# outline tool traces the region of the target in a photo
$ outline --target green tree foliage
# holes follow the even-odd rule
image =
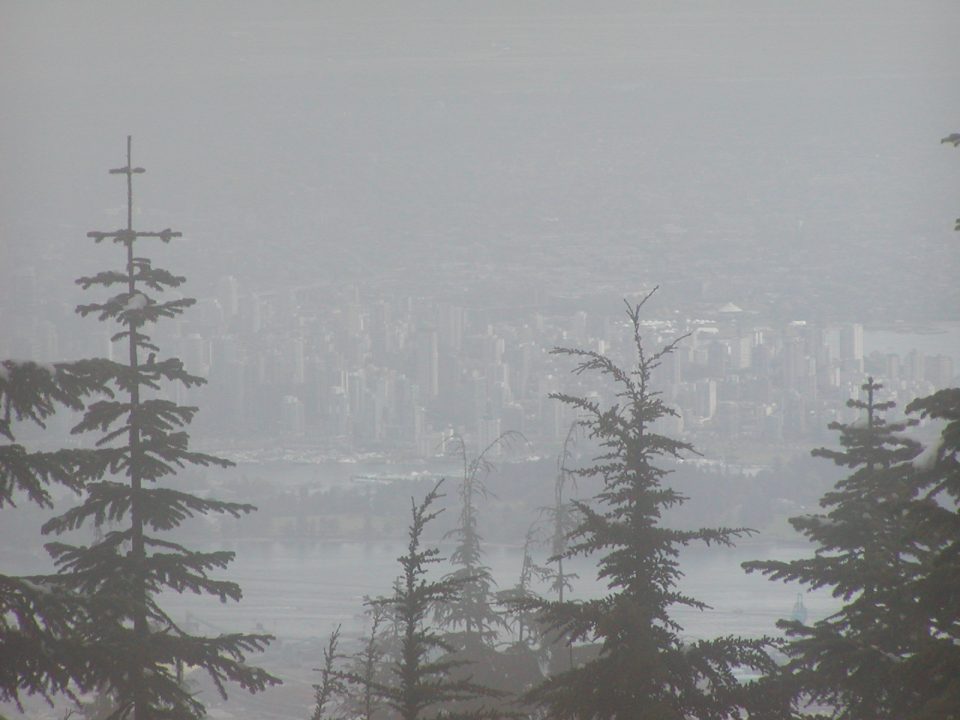
[[[102,363],[92,360],[47,365],[6,360],[0,362],[0,437],[0,509],[9,512],[21,495],[41,507],[53,507],[49,486],[54,483],[79,493],[91,477],[93,457],[90,450],[64,449],[49,451],[32,451],[17,441],[16,432],[18,424],[26,423],[45,428],[45,421],[59,408],[82,410],[85,397],[103,389],[101,382]],[[67,593],[50,577],[16,577],[0,574],[0,700],[13,701],[19,706],[21,693],[38,694],[49,699],[55,693],[89,689],[92,683],[90,666],[84,656],[82,643],[73,636],[72,628],[84,611],[82,599]]]
[[[540,627],[535,614],[531,609],[531,603],[540,597],[533,589],[534,581],[551,579],[553,575],[549,568],[542,567],[535,562],[533,556],[533,548],[537,541],[537,526],[531,526],[526,533],[522,550],[521,570],[516,585],[497,593],[498,602],[507,607],[507,613],[516,645],[522,647],[533,647],[540,639]]]
[[[901,434],[917,421],[887,422],[883,416],[895,403],[878,401],[879,384],[870,379],[862,386],[864,399],[849,399],[848,406],[860,410],[860,417],[852,423],[831,423],[830,428],[839,431],[840,449],[819,448],[812,453],[852,471],[819,501],[825,512],[791,518],[791,525],[817,547],[814,556],[789,562],[754,561],[743,564],[747,572],[759,571],[773,580],[799,582],[812,588],[828,587],[844,604],[840,611],[809,626],[797,621],[779,621],[789,641],[784,649],[789,659],[779,678],[799,713],[808,704],[833,708],[831,716],[849,720],[909,717],[923,699],[905,671],[919,644],[926,645],[932,636],[929,616],[918,603],[913,588],[935,560],[935,550],[943,539],[921,518],[933,511],[931,501],[918,498],[917,470],[911,462],[921,450],[917,442]]]
[[[557,463],[557,474],[554,487],[554,504],[546,510],[551,531],[551,559],[556,565],[556,571],[551,578],[551,587],[560,603],[564,602],[564,593],[571,589],[571,580],[576,579],[576,575],[565,571],[563,562],[567,547],[569,534],[573,532],[577,525],[576,506],[567,499],[565,494],[571,486],[576,487],[576,473],[571,471],[572,447],[575,441],[578,427],[578,423],[573,423],[567,432]]]
[[[569,428],[557,460],[557,473],[554,486],[554,504],[545,510],[550,528],[551,564],[555,565],[555,570],[551,569],[549,574],[550,586],[560,604],[564,602],[566,592],[572,589],[571,580],[576,579],[577,575],[565,569],[564,560],[568,545],[569,536],[577,527],[578,521],[575,504],[567,499],[566,493],[571,487],[576,488],[576,473],[571,471],[572,449],[577,436],[579,426],[575,421]],[[574,665],[574,649],[572,645],[561,648],[565,643],[563,637],[554,635],[542,637],[549,642],[548,650],[550,666],[554,669],[572,669]]]
[[[352,675],[362,678],[359,684],[359,693],[350,693],[345,691],[344,703],[348,716],[365,720],[373,720],[380,709],[380,702],[372,690],[379,673],[383,673],[383,658],[387,654],[384,648],[384,637],[381,633],[381,625],[385,617],[383,608],[372,604],[368,609],[371,625],[363,647],[359,653],[352,658]],[[391,640],[396,640],[396,635],[387,636],[387,644]]]
[[[470,460],[462,437],[454,436],[454,452],[460,456],[463,469],[458,494],[460,507],[457,526],[444,537],[455,538],[455,545],[449,560],[457,568],[445,577],[459,586],[460,590],[451,600],[437,605],[437,620],[448,633],[448,638],[455,646],[473,653],[482,645],[492,647],[497,640],[499,631],[507,629],[506,619],[495,609],[495,584],[489,567],[483,564],[483,539],[478,530],[478,503],[488,495],[483,479],[494,467],[487,457],[500,446],[520,436],[516,433],[504,433],[495,439],[475,457]]]
[[[549,664],[552,649],[549,640],[544,637],[535,607],[541,596],[533,589],[536,581],[547,582],[555,575],[554,571],[535,562],[533,555],[534,546],[542,542],[538,536],[539,527],[535,523],[527,530],[522,551],[521,571],[517,583],[497,594],[498,603],[505,608],[513,640],[501,649],[480,653],[480,659],[484,672],[478,675],[479,680],[513,697],[519,696],[539,684],[544,678],[542,667]]]
[[[674,350],[677,340],[648,356],[641,341],[641,310],[649,295],[637,305],[628,304],[627,315],[632,326],[637,363],[627,371],[601,352],[557,347],[554,352],[577,359],[576,374],[596,373],[613,381],[617,399],[607,408],[594,398],[559,394],[552,396],[576,409],[586,433],[601,448],[593,464],[576,471],[580,477],[598,480],[603,484],[593,503],[577,502],[580,520],[564,556],[597,555],[598,575],[611,589],[605,597],[585,601],[543,602],[538,605],[547,628],[575,643],[586,641],[598,644],[598,654],[593,659],[551,677],[525,696],[528,701],[542,707],[550,718],[701,718],[738,718],[750,702],[747,689],[733,674],[739,665],[763,672],[771,667],[764,640],[750,641],[729,637],[686,644],[679,639],[681,628],[669,613],[674,605],[705,609],[705,605],[677,590],[679,549],[691,543],[728,545],[747,530],[722,528],[685,531],[666,529],[660,523],[662,511],[686,499],[663,483],[669,471],[657,465],[658,459],[673,459],[693,450],[688,444],[654,433],[651,425],[662,416],[673,413],[650,386],[650,376],[663,357]]]
[[[345,683],[343,677],[336,667],[336,662],[339,657],[338,647],[340,632],[340,625],[331,634],[323,653],[324,662],[322,667],[317,670],[321,673],[320,683],[312,685],[315,692],[315,706],[310,720],[324,720],[331,717],[331,706],[345,693]]]
[[[414,720],[437,717],[452,718],[467,716],[450,709],[453,705],[467,703],[496,694],[458,673],[466,663],[453,656],[453,648],[428,621],[439,604],[455,601],[463,586],[462,579],[448,577],[434,581],[428,577],[430,566],[440,561],[438,549],[422,547],[423,528],[441,512],[430,509],[439,496],[439,482],[418,505],[411,500],[412,512],[407,553],[399,558],[403,572],[392,596],[372,601],[374,605],[383,609],[396,625],[398,644],[394,658],[389,658],[389,677],[386,682],[371,680],[369,674],[347,674],[348,680],[371,690],[375,697],[404,720]],[[484,717],[490,715],[481,708],[471,710],[469,717]]]
[[[315,701],[311,720],[333,720],[339,718],[349,718],[353,720],[379,720],[387,718],[380,690],[391,685],[393,674],[388,666],[390,659],[399,657],[399,623],[386,632],[383,627],[384,620],[388,618],[386,607],[365,596],[366,614],[371,620],[370,628],[359,651],[352,654],[345,654],[339,651],[340,629],[339,625],[331,634],[323,653],[323,666],[314,670],[320,673],[320,682],[313,685]]]
[[[928,550],[927,559],[908,588],[914,603],[913,612],[929,620],[927,632],[917,635],[917,642],[905,664],[902,682],[912,688],[918,700],[905,716],[913,720],[960,719],[960,388],[950,388],[911,402],[907,408],[908,412],[920,413],[922,417],[945,422],[939,440],[930,450],[928,462],[914,461],[918,467],[918,488],[915,501],[909,505],[909,523],[923,538],[919,540]]]
[[[101,361],[92,360],[44,365],[29,361],[23,362],[5,360],[0,363],[0,405],[2,409],[0,420],[0,435],[6,440],[0,447],[0,509],[13,504],[16,493],[25,494],[28,500],[42,507],[52,507],[48,486],[55,483],[79,492],[89,475],[91,452],[84,450],[60,450],[49,452],[30,452],[22,445],[17,443],[14,432],[16,424],[26,422],[45,428],[45,421],[54,414],[58,406],[75,410],[83,410],[83,399],[93,393],[106,390],[102,385],[104,365]]]
[[[157,603],[162,590],[213,595],[224,601],[241,599],[238,585],[212,578],[211,571],[224,568],[233,558],[232,552],[196,552],[165,536],[190,518],[215,513],[236,517],[254,510],[252,506],[207,499],[159,485],[160,481],[188,465],[225,467],[231,463],[190,449],[186,429],[198,408],[179,405],[163,396],[162,383],[194,387],[206,381],[187,372],[178,357],[158,358],[159,350],[146,331],[161,319],[176,317],[195,302],[188,298],[160,300],[160,292],[181,286],[185,279],[155,266],[138,248],[143,239],[168,242],[180,233],[134,231],[132,227],[132,177],[144,171],[131,165],[129,137],[126,166],[110,172],[127,176],[127,227],[116,232],[88,234],[96,241],[110,240],[125,251],[122,268],[78,279],[82,288],[119,286],[119,292],[101,302],[80,306],[77,311],[120,326],[112,340],[126,344],[126,362],[108,362],[106,373],[115,397],[89,404],[74,433],[99,432],[98,449],[87,472],[95,479],[85,484],[82,503],[46,523],[43,532],[59,534],[73,531],[88,523],[98,528],[109,522],[113,528],[89,546],[55,542],[46,545],[58,566],[61,585],[88,599],[89,617],[78,630],[90,653],[102,689],[116,700],[117,708],[111,717],[141,720],[196,717],[204,713],[203,704],[182,685],[177,671],[186,666],[204,669],[224,698],[226,681],[256,692],[278,681],[263,670],[246,665],[245,653],[261,650],[270,639],[267,635],[224,634],[217,637],[197,637],[183,630]]]

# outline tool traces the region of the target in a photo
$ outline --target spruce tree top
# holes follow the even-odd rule
[[[670,470],[661,464],[693,451],[689,444],[657,433],[652,425],[661,417],[674,414],[651,385],[651,374],[664,357],[675,350],[679,339],[648,355],[642,341],[641,309],[652,293],[635,305],[627,303],[627,314],[632,330],[637,363],[627,371],[601,352],[557,347],[553,351],[579,360],[574,373],[596,373],[614,384],[614,404],[605,407],[594,398],[558,393],[552,396],[577,410],[586,433],[601,449],[592,464],[575,471],[580,477],[600,480],[601,486],[592,503],[576,502],[581,519],[563,556],[598,555],[598,578],[606,581],[610,594],[594,600],[536,603],[549,630],[561,633],[571,643],[586,641],[595,643],[597,658],[552,677],[527,695],[527,700],[545,708],[552,718],[735,718],[749,703],[746,690],[733,673],[739,665],[762,671],[771,665],[763,640],[747,641],[729,637],[686,644],[679,638],[682,628],[670,615],[675,604],[704,610],[707,605],[679,591],[679,549],[694,542],[729,545],[749,530],[731,528],[676,530],[661,526],[662,512],[687,498],[663,483]]]
[[[52,542],[46,546],[59,567],[61,583],[89,599],[90,617],[80,630],[104,691],[113,698],[117,708],[111,717],[144,720],[195,717],[204,713],[203,705],[180,681],[177,670],[186,666],[202,668],[224,698],[228,680],[254,692],[280,681],[260,669],[245,665],[245,654],[263,649],[270,639],[267,635],[226,634],[213,638],[190,635],[159,605],[159,594],[165,590],[212,595],[223,601],[241,599],[239,585],[211,577],[212,571],[225,568],[233,558],[233,552],[197,552],[163,535],[190,518],[215,513],[238,517],[255,509],[252,505],[224,502],[161,486],[159,481],[190,465],[228,467],[231,462],[190,449],[186,429],[199,408],[180,405],[164,396],[165,384],[179,384],[188,388],[203,384],[205,379],[189,374],[178,357],[159,358],[160,349],[147,333],[153,323],[178,316],[196,302],[189,298],[161,300],[162,291],[181,286],[185,279],[155,265],[137,249],[140,241],[159,240],[165,243],[181,235],[173,230],[139,231],[133,228],[133,177],[145,171],[131,163],[131,139],[127,137],[127,165],[109,172],[125,176],[127,193],[127,227],[115,231],[87,233],[97,244],[107,239],[123,248],[125,262],[121,269],[104,271],[77,281],[83,288],[103,287],[114,293],[103,301],[80,306],[77,311],[120,326],[111,341],[126,344],[126,362],[103,362],[115,397],[90,404],[73,433],[100,432],[92,473],[98,479],[86,485],[83,503],[46,523],[44,532],[60,534],[91,524],[100,531],[108,523],[110,529],[89,546]]]
[[[790,518],[792,526],[815,545],[814,556],[788,562],[755,560],[742,565],[749,572],[759,571],[773,580],[795,581],[813,588],[827,587],[845,603],[839,611],[809,626],[795,620],[777,622],[789,638],[784,650],[790,659],[778,677],[797,708],[811,702],[836,708],[836,717],[852,720],[904,719],[919,697],[903,683],[904,663],[914,652],[918,641],[929,635],[929,617],[919,607],[911,584],[924,573],[933,549],[915,518],[917,509],[917,477],[912,461],[920,451],[919,443],[901,434],[917,421],[889,422],[883,417],[895,404],[877,399],[882,386],[870,377],[862,387],[863,399],[850,399],[846,405],[861,412],[852,423],[831,422],[830,428],[839,431],[840,449],[819,448],[812,452],[852,471],[819,501],[825,512]]]
[[[381,682],[351,672],[345,675],[350,681],[366,687],[404,720],[419,720],[423,718],[472,718],[476,720],[496,716],[481,705],[462,713],[458,708],[499,694],[481,686],[461,674],[469,663],[455,655],[454,649],[429,622],[429,618],[440,604],[448,604],[458,599],[465,583],[463,579],[448,577],[437,580],[429,579],[429,566],[441,561],[438,549],[422,547],[422,534],[426,525],[441,512],[430,508],[440,497],[440,481],[419,504],[411,500],[412,519],[409,529],[407,552],[398,559],[403,571],[391,596],[371,601],[397,624],[400,648],[390,665],[391,681]]]

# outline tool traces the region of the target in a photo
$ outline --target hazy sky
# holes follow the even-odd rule
[[[660,283],[681,264],[723,262],[717,271],[737,301],[737,279],[725,275],[741,258],[752,278],[781,260],[828,283],[878,284],[941,316],[956,308],[960,255],[951,222],[960,212],[960,153],[938,145],[939,138],[960,128],[958,2],[362,2],[0,2],[0,278],[42,256],[58,261],[37,272],[44,285],[69,291],[71,278],[114,261],[83,237],[89,229],[111,229],[122,223],[123,183],[104,171],[123,164],[124,136],[135,137],[135,162],[149,168],[138,187],[142,228],[174,227],[186,232],[170,263],[190,274],[192,292],[200,295],[220,274],[234,274],[246,287],[387,274],[405,267],[428,268],[419,281],[439,284],[454,268],[483,264],[524,285],[531,268],[546,268],[571,285],[608,279],[612,300],[638,278]],[[620,259],[605,263],[576,261],[594,252]]]

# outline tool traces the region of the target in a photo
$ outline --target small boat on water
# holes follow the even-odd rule
[[[791,614],[791,619],[798,622],[805,624],[808,616],[807,610],[803,602],[802,593],[798,593]]]

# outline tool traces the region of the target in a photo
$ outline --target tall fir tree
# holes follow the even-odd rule
[[[51,364],[5,360],[0,363],[0,468],[0,511],[10,512],[21,498],[44,508],[53,507],[50,485],[58,485],[79,493],[91,476],[93,455],[89,449],[30,450],[16,438],[18,425],[31,424],[43,428],[57,409],[79,411],[90,394],[103,390],[101,374],[103,364],[93,360]],[[0,574],[0,700],[12,701],[22,709],[21,694],[38,694],[49,700],[53,694],[88,690],[95,684],[89,660],[73,629],[85,612],[84,600],[60,588],[56,577],[37,576],[21,577]]]
[[[341,626],[338,626],[328,637],[328,643],[323,652],[323,667],[315,669],[320,673],[320,682],[313,685],[315,702],[314,709],[311,715],[311,720],[326,720],[335,716],[331,707],[345,694],[346,686],[343,678],[336,666],[337,660],[343,657],[338,653],[338,648]]]
[[[383,633],[381,627],[385,617],[384,607],[368,603],[368,616],[370,620],[370,627],[361,650],[351,658],[349,671],[344,675],[360,678],[357,688],[359,692],[351,693],[345,688],[343,704],[347,716],[359,720],[374,720],[379,714],[381,704],[374,691],[374,684],[378,678],[383,676],[385,670],[383,660],[388,653],[386,646],[395,645],[396,636],[392,633]]]
[[[540,543],[538,524],[534,523],[527,530],[522,550],[521,570],[516,584],[496,594],[498,601],[505,609],[513,640],[503,648],[482,653],[478,662],[484,666],[484,675],[477,675],[480,681],[514,697],[521,695],[540,683],[544,677],[543,668],[549,663],[550,655],[535,608],[537,601],[542,597],[533,589],[536,581],[547,582],[553,577],[552,569],[536,564],[533,555],[534,546]]]
[[[915,463],[918,467],[917,500],[909,505],[910,525],[921,535],[920,542],[929,549],[925,562],[909,586],[908,593],[914,602],[913,611],[929,620],[928,632],[920,634],[905,664],[902,682],[913,689],[918,700],[904,717],[910,720],[957,720],[960,716],[960,387],[939,391],[928,397],[915,400],[907,406],[908,413],[918,413],[923,417],[944,423],[939,439]]]
[[[452,720],[462,717],[481,718],[494,715],[475,703],[498,694],[477,684],[460,672],[467,663],[456,656],[452,647],[429,621],[438,605],[454,601],[462,590],[463,582],[458,578],[429,579],[430,567],[441,561],[438,549],[423,546],[422,537],[424,529],[441,511],[430,509],[440,497],[438,483],[419,504],[411,501],[412,514],[407,551],[400,559],[402,574],[391,596],[372,601],[396,626],[397,646],[391,656],[384,658],[388,664],[388,676],[385,680],[371,679],[371,672],[344,673],[345,677],[404,720],[419,720],[442,717]],[[456,707],[471,704],[469,712],[459,712]]]
[[[918,638],[919,642],[905,664],[902,681],[913,689],[920,699],[905,716],[910,720],[957,720],[960,716],[960,388],[948,388],[912,402],[906,408],[908,413],[919,413],[921,417],[944,423],[940,438],[915,463],[918,467],[917,500],[910,508],[913,527],[923,531],[923,543],[930,549],[928,560],[907,591],[913,596],[916,612],[925,614],[929,621],[929,632]],[[960,147],[960,133],[952,133],[940,142]],[[960,232],[960,217],[953,228]]]
[[[849,720],[874,720],[907,718],[922,698],[905,679],[905,663],[930,636],[930,621],[919,608],[911,587],[933,559],[926,532],[918,523],[917,472],[911,461],[920,453],[920,444],[902,434],[915,420],[893,423],[883,417],[895,404],[877,399],[882,386],[870,378],[862,387],[863,399],[850,399],[847,404],[861,413],[852,423],[831,422],[830,428],[839,432],[840,449],[818,448],[813,453],[852,471],[819,501],[825,512],[790,518],[792,526],[816,546],[813,557],[789,561],[753,561],[743,564],[747,572],[760,572],[772,580],[798,582],[813,589],[825,587],[845,603],[839,611],[809,626],[798,620],[778,621],[788,640],[784,650],[789,660],[777,675],[797,714],[804,714],[809,707],[829,708],[829,716]]]
[[[554,504],[546,510],[551,531],[551,559],[556,566],[556,572],[552,575],[550,585],[559,602],[564,602],[564,593],[572,588],[571,580],[576,579],[577,575],[564,570],[564,558],[570,533],[576,528],[577,522],[575,505],[565,495],[570,486],[576,489],[576,474],[569,468],[573,460],[572,451],[579,425],[573,422],[568,430],[557,461],[557,473],[554,485]]]
[[[577,436],[579,426],[575,421],[569,428],[557,460],[557,473],[554,486],[554,502],[552,506],[545,509],[550,525],[551,564],[556,565],[549,577],[551,590],[555,593],[558,602],[562,604],[565,599],[565,593],[572,589],[572,580],[577,578],[576,574],[565,569],[564,562],[570,534],[576,529],[578,522],[575,504],[569,500],[565,494],[571,486],[576,489],[576,473],[571,471],[570,466],[573,460],[572,449]],[[564,638],[554,635],[550,637],[549,656],[550,666],[554,669],[572,669],[574,665],[574,649],[572,645],[562,648]]]
[[[511,587],[497,593],[497,601],[507,608],[508,621],[514,640],[512,646],[518,648],[532,648],[540,639],[540,629],[535,613],[530,610],[531,602],[541,597],[534,591],[534,583],[538,580],[552,580],[553,574],[550,569],[539,565],[533,559],[533,549],[538,541],[538,528],[535,523],[529,527],[526,533],[522,550],[521,567],[517,583]]]
[[[455,539],[455,544],[449,560],[456,568],[445,577],[460,586],[460,591],[450,601],[437,605],[437,620],[447,632],[448,640],[465,652],[477,652],[481,646],[492,647],[496,642],[499,632],[507,628],[506,619],[496,610],[495,583],[489,567],[483,563],[483,540],[478,528],[479,502],[488,496],[484,478],[494,467],[488,457],[496,448],[520,436],[509,432],[500,435],[473,458],[469,457],[464,441],[459,435],[454,437],[454,453],[458,455],[462,464],[462,476],[458,491],[460,504],[457,526],[444,537]]]
[[[127,165],[109,172],[125,176],[127,188],[127,227],[116,231],[87,233],[98,243],[107,239],[125,250],[122,269],[104,271],[77,281],[83,288],[120,286],[121,291],[102,302],[79,306],[78,312],[120,325],[112,341],[126,344],[126,362],[109,362],[107,375],[116,397],[91,403],[73,432],[102,432],[91,473],[97,479],[86,484],[82,504],[45,523],[44,532],[62,534],[92,523],[97,529],[109,522],[112,528],[90,546],[52,542],[46,546],[59,567],[60,583],[89,600],[91,615],[80,630],[88,648],[97,649],[96,669],[103,692],[113,697],[117,707],[111,717],[150,720],[199,717],[205,706],[180,683],[179,671],[184,665],[204,670],[225,699],[225,682],[234,682],[253,693],[279,681],[261,669],[246,665],[245,653],[262,650],[271,638],[266,635],[224,634],[217,637],[194,636],[181,627],[159,606],[158,597],[163,590],[213,595],[223,601],[241,599],[241,589],[234,583],[213,579],[210,572],[226,567],[234,553],[194,551],[162,534],[176,529],[188,518],[216,513],[237,517],[255,510],[253,506],[207,499],[158,484],[187,465],[228,467],[229,461],[190,450],[186,429],[198,408],[179,405],[161,395],[161,382],[195,388],[206,381],[187,372],[178,357],[158,358],[160,351],[146,331],[162,318],[175,318],[196,301],[188,298],[161,300],[157,296],[166,289],[179,288],[186,279],[156,266],[138,250],[140,241],[156,239],[166,243],[181,234],[167,229],[155,233],[133,229],[133,177],[145,171],[131,163],[131,139],[127,137]]]
[[[572,643],[596,642],[599,654],[583,664],[552,676],[526,696],[527,701],[542,707],[548,717],[559,719],[701,719],[738,718],[751,701],[748,690],[734,675],[738,666],[764,672],[772,665],[763,640],[745,640],[729,637],[686,644],[679,637],[682,628],[669,614],[675,605],[703,609],[707,605],[678,591],[680,548],[693,543],[729,545],[747,530],[722,528],[681,531],[661,526],[661,512],[686,500],[663,482],[669,471],[657,465],[658,460],[678,458],[693,450],[689,444],[655,433],[653,422],[672,413],[650,385],[651,373],[665,356],[675,350],[678,339],[649,356],[642,343],[641,311],[649,295],[635,305],[626,303],[637,359],[633,368],[625,370],[601,352],[557,347],[553,352],[578,359],[575,374],[596,373],[613,381],[617,401],[605,408],[598,399],[558,393],[551,396],[571,406],[581,417],[585,433],[601,448],[593,464],[577,470],[578,476],[601,481],[602,487],[592,503],[576,502],[581,519],[563,556],[597,556],[598,579],[606,582],[610,592],[604,597],[585,601],[543,602],[538,605],[545,624]]]

